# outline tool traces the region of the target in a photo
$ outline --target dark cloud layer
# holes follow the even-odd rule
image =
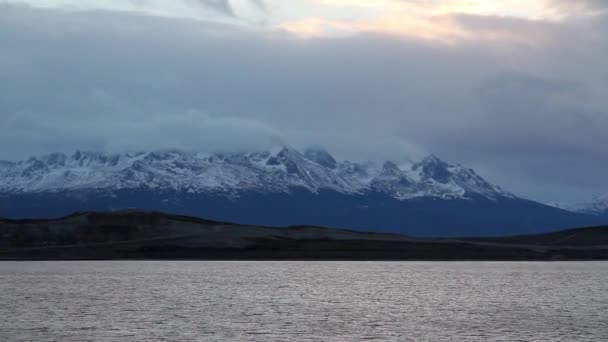
[[[300,39],[281,32],[254,32],[232,26],[104,12],[67,12],[8,6],[0,7],[0,159],[16,159],[51,151],[69,151],[77,148],[115,150],[172,147],[209,151],[267,147],[281,141],[298,146],[323,145],[345,158],[403,158],[426,151],[478,168],[483,175],[520,194],[543,200],[581,201],[595,193],[608,192],[606,147],[608,143],[608,74],[604,64],[608,54],[608,40],[596,30],[605,30],[602,17],[586,23],[546,23],[504,18],[463,16],[454,19],[474,30],[493,33],[501,40],[469,40],[448,44],[375,34],[364,34],[343,38]],[[213,6],[229,2],[204,2]]]

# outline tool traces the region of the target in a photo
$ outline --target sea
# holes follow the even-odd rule
[[[330,262],[286,261],[273,262],[169,261],[121,261],[15,262],[0,262],[0,341],[147,341],[486,341],[608,341],[608,262]]]

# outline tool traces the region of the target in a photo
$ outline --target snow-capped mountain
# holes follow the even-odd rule
[[[598,196],[594,198],[591,202],[574,205],[569,207],[570,210],[577,212],[593,215],[608,215],[608,194],[604,195]]]
[[[87,190],[114,190],[137,189],[182,191],[190,193],[212,193],[235,197],[244,192],[288,193],[295,189],[303,189],[313,193],[328,189],[343,194],[362,194],[368,192],[382,192],[398,200],[426,197],[467,199],[473,196],[482,196],[489,199],[514,196],[481,178],[472,170],[459,165],[451,165],[432,155],[412,165],[401,165],[388,161],[382,164],[371,163],[339,162],[325,150],[311,148],[303,153],[291,148],[283,147],[271,151],[251,153],[217,154],[204,154],[175,151],[121,154],[109,154],[78,151],[72,155],[56,153],[15,163],[3,162],[0,166],[0,193],[21,193]]]
[[[56,153],[17,162],[0,162],[0,217],[19,218],[60,217],[76,211],[136,208],[146,210],[156,210],[231,222],[278,226],[306,224],[371,231],[396,232],[421,236],[474,236],[536,233],[601,223],[598,217],[574,213],[520,198],[486,181],[472,170],[460,165],[447,163],[432,155],[414,162],[363,162],[339,161],[322,149],[309,149],[302,153],[289,147],[280,147],[264,152],[207,154],[177,151],[164,151],[116,154],[77,152],[71,155]]]

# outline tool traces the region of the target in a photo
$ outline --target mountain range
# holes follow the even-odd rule
[[[207,154],[174,150],[116,154],[77,151],[71,155],[55,153],[16,162],[0,161],[0,216],[11,218],[34,218],[63,216],[75,211],[98,210],[116,210],[130,208],[156,210],[240,223],[277,226],[308,224],[380,232],[394,232],[417,236],[489,236],[546,232],[561,229],[602,223],[602,217],[559,209],[521,198],[486,181],[473,170],[458,164],[451,164],[431,155],[420,160],[401,163],[387,161],[382,163],[339,161],[324,149],[316,148],[301,152],[289,147],[282,146],[264,152]]]

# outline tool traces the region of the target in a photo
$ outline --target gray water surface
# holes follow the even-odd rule
[[[368,340],[391,341],[608,341],[608,263],[378,262],[0,262],[0,341],[355,341]]]

